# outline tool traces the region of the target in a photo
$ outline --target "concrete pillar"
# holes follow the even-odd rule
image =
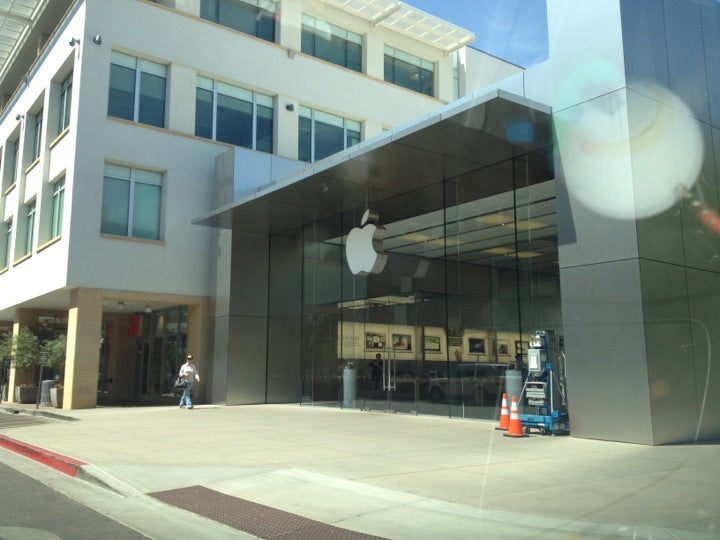
[[[276,152],[278,156],[294,159],[298,159],[298,149],[299,139],[298,134],[299,112],[299,103],[297,99],[282,95],[278,95],[276,109],[276,124],[274,137],[276,141]]]
[[[301,45],[302,6],[300,2],[283,0],[278,8],[278,13],[280,22],[279,27],[279,37],[277,41],[279,44],[291,50],[300,51]]]
[[[367,33],[363,49],[364,60],[363,61],[366,74],[377,79],[384,80],[384,40],[380,37],[380,33],[371,30]]]
[[[168,122],[167,127],[172,130],[193,135],[195,134],[195,121],[196,87],[197,76],[195,72],[185,66],[175,63],[170,66],[170,72],[168,78],[169,85],[167,94],[168,106]]]
[[[187,327],[187,352],[193,354],[197,368],[199,372],[201,380],[199,384],[194,387],[195,400],[199,402],[206,401],[206,389],[210,386],[206,383],[212,380],[212,362],[209,356],[209,349],[208,344],[210,340],[209,315],[209,300],[205,299],[201,303],[188,306]]]
[[[102,297],[99,291],[91,289],[73,289],[71,293],[68,321],[68,328],[66,362],[64,382],[65,386],[63,405],[63,409],[93,408],[97,403],[97,382],[99,363],[102,311]]]

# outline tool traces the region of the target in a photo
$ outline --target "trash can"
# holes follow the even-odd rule
[[[352,362],[348,362],[343,369],[343,407],[354,408],[356,381],[356,372],[354,364]]]
[[[522,370],[516,369],[513,363],[510,363],[506,372],[506,390],[508,405],[510,408],[513,395],[517,398],[518,412],[521,413],[523,409],[520,395],[522,391],[523,382],[522,379]]]
[[[40,406],[52,406],[50,395],[50,390],[56,381],[54,380],[41,380],[41,385]]]

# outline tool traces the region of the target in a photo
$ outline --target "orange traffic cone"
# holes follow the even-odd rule
[[[513,396],[511,405],[508,430],[506,433],[502,434],[507,437],[527,437],[523,430],[520,418],[518,409],[517,400],[515,396]]]
[[[509,426],[509,422],[510,414],[508,408],[507,397],[506,393],[503,393],[502,398],[501,411],[499,425],[494,429],[498,430],[507,431]]]

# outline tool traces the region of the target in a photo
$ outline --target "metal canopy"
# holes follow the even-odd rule
[[[472,42],[476,38],[473,33],[411,6],[395,0],[321,0],[327,4],[366,20],[371,27],[380,26],[386,27],[400,33],[407,34],[418,40],[441,50],[448,54]]]
[[[408,192],[457,178],[478,176],[478,172],[490,166],[510,161],[513,157],[547,149],[550,144],[550,108],[500,90],[480,95],[472,95],[447,105],[408,125],[402,126],[311,165],[262,188],[232,204],[195,219],[193,223],[244,232],[263,234],[280,233],[338,214],[390,199]],[[478,196],[494,191],[477,184]]]

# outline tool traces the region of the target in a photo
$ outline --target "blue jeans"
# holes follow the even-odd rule
[[[191,390],[195,381],[188,381],[188,385],[184,388],[182,396],[180,400],[180,406],[186,405],[190,409],[192,406],[192,395]]]

